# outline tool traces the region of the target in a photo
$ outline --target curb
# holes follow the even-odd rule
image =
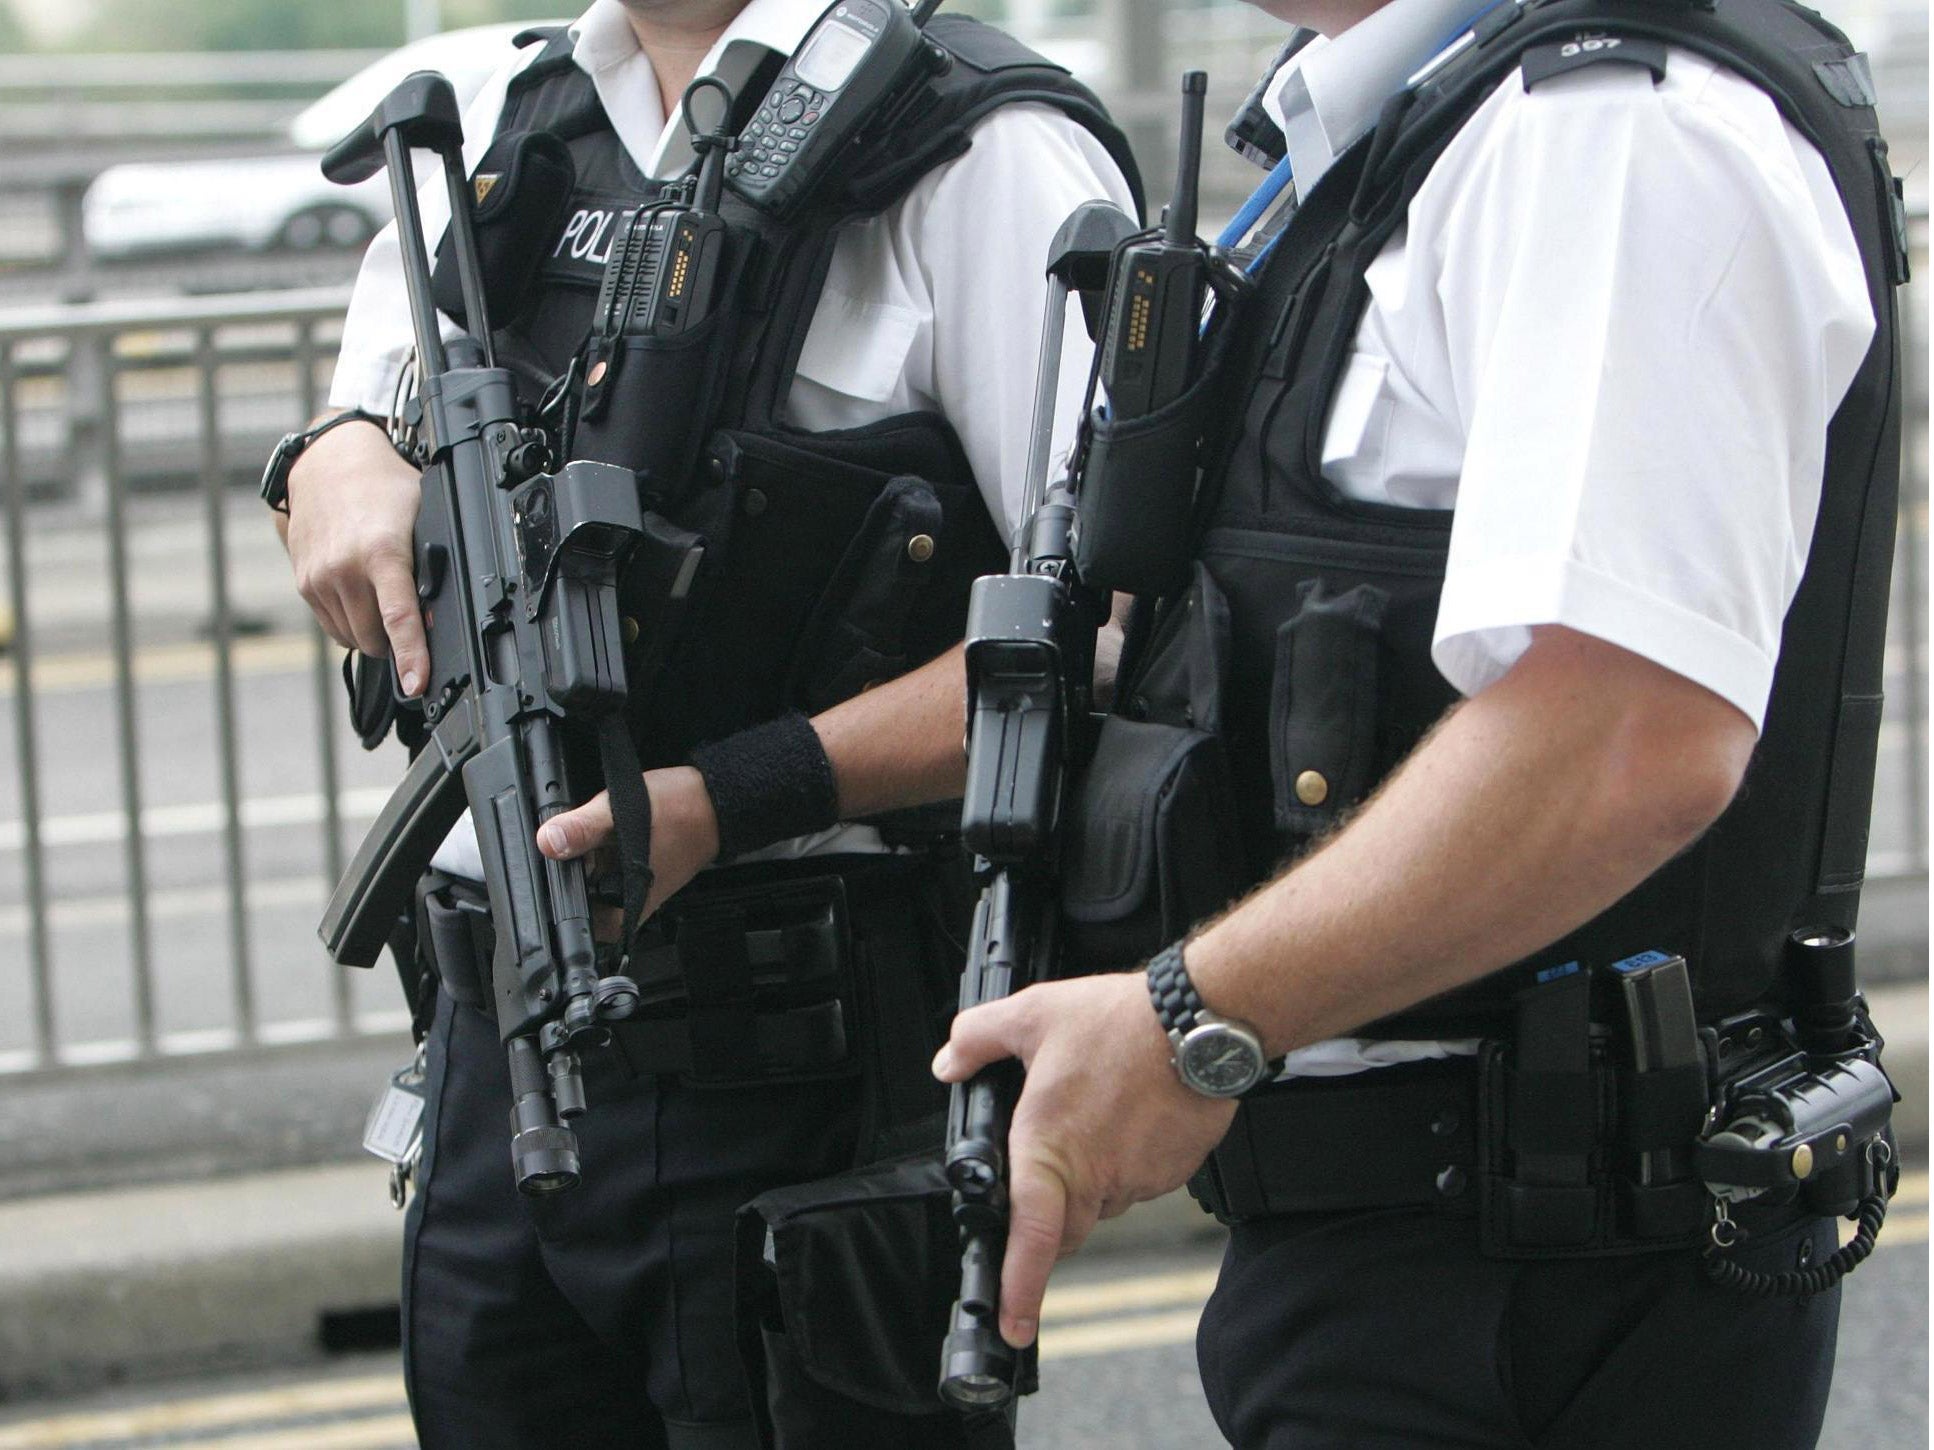
[[[322,1359],[333,1324],[394,1316],[399,1272],[401,1216],[388,1204],[383,1166],[364,1158],[353,1163],[291,1168],[245,1176],[42,1196],[0,1203],[0,1401],[53,1395],[100,1384],[187,1372],[283,1366]],[[1896,1110],[1896,1131],[1910,1165],[1926,1164],[1928,1124],[1928,990],[1925,982],[1884,987],[1869,994],[1875,1018],[1888,1042],[1888,1065],[1903,1098]],[[1218,1241],[1223,1230],[1179,1191],[1098,1226],[1083,1253],[1090,1257],[1206,1245]]]

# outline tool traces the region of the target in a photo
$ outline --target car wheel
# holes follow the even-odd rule
[[[350,247],[366,243],[376,230],[373,221],[357,207],[335,205],[310,207],[298,212],[285,221],[275,236],[277,245],[287,250],[309,251],[324,247]]]

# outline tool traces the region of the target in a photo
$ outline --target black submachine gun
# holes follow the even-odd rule
[[[348,185],[388,168],[421,378],[423,494],[415,535],[416,574],[431,662],[422,708],[428,738],[338,884],[318,931],[334,961],[372,966],[436,848],[468,806],[477,831],[495,936],[491,991],[512,1079],[511,1155],[518,1188],[533,1196],[573,1187],[581,1171],[572,1120],[586,1109],[580,1053],[609,1040],[609,1025],[636,1010],[639,990],[624,975],[600,975],[585,866],[543,858],[534,841],[539,824],[576,804],[564,757],[564,722],[582,722],[622,755],[630,752],[623,719],[627,622],[618,613],[618,576],[636,554],[646,561],[667,615],[689,587],[702,544],[641,508],[635,474],[609,464],[577,460],[554,468],[544,433],[522,422],[510,372],[495,365],[454,93],[443,76],[421,72],[403,80],[322,162],[327,178]],[[450,199],[450,228],[468,335],[443,341],[413,180],[411,148],[427,149],[439,159]],[[648,801],[636,770],[610,782],[617,812],[633,822],[626,842],[628,918],[642,905]],[[646,632],[669,626],[650,617],[637,621]]]
[[[1027,468],[1023,526],[1012,550],[1009,574],[979,578],[972,591],[967,625],[968,753],[962,832],[982,883],[960,994],[960,1009],[999,999],[1053,974],[1059,905],[1057,836],[1070,769],[1083,758],[1091,742],[1090,688],[1096,632],[1108,617],[1109,595],[1083,585],[1073,569],[1071,537],[1076,502],[1068,479],[1046,486],[1069,292],[1097,299],[1107,282],[1111,255],[1135,229],[1132,221],[1108,202],[1090,202],[1071,215],[1050,245],[1049,282]],[[963,1412],[1006,1405],[1023,1379],[1023,1355],[1002,1341],[997,1326],[1001,1263],[1007,1228],[1006,1146],[1009,1119],[1020,1089],[1019,1064],[1006,1061],[952,1088],[945,1161],[962,1248],[961,1286],[943,1351],[939,1393]]]
[[[1090,710],[1095,638],[1116,590],[1153,597],[1187,576],[1196,421],[1177,409],[1204,372],[1199,330],[1208,291],[1237,293],[1239,282],[1194,236],[1205,74],[1183,77],[1183,119],[1175,192],[1162,229],[1144,234],[1116,207],[1092,201],[1071,215],[1050,246],[1048,294],[1025,483],[1024,520],[1005,575],[983,577],[973,586],[967,624],[968,760],[961,830],[982,884],[960,992],[960,1010],[1003,997],[1061,972],[1061,836],[1070,774],[1093,756],[1101,719]],[[1003,1406],[1028,1385],[1033,1361],[1002,1341],[997,1326],[1001,1263],[1008,1227],[1007,1137],[1023,1074],[1011,1060],[992,1066],[952,1089],[945,1160],[962,1251],[961,1286],[943,1349],[939,1394],[963,1412]],[[1048,487],[1067,299],[1078,291],[1097,347],[1080,441],[1063,479]],[[1109,428],[1145,426],[1159,422],[1160,457],[1129,461],[1126,450],[1106,447]],[[1099,389],[1109,399],[1107,417],[1092,410]]]

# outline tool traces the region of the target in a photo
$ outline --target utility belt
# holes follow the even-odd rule
[[[940,1042],[957,987],[968,884],[959,863],[933,854],[881,853],[746,864],[710,869],[670,899],[636,934],[626,970],[641,990],[637,1014],[613,1025],[612,1051],[592,1056],[614,1060],[631,1075],[667,1075],[704,1088],[797,1082],[876,1072],[887,1123],[909,1123],[941,1106],[926,1065]],[[494,932],[481,884],[430,873],[418,889],[418,950],[444,991],[458,1002],[488,1012]]]
[[[1571,963],[1519,994],[1512,1030],[1469,1056],[1270,1084],[1242,1101],[1231,1130],[1189,1186],[1204,1208],[1229,1225],[1282,1214],[1416,1207],[1474,1220],[1482,1253],[1499,1259],[1568,1258],[1685,1248],[1707,1238],[1711,1258],[1744,1234],[1807,1216],[1860,1214],[1868,1248],[1899,1176],[1889,1125],[1896,1094],[1878,1061],[1882,1044],[1857,995],[1823,1015],[1818,1005],[1751,1011],[1696,1026],[1683,959],[1648,953],[1594,975]]]

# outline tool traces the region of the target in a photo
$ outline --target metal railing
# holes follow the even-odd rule
[[[333,291],[61,308],[0,314],[0,455],[12,645],[0,677],[10,694],[15,816],[0,778],[0,1034],[25,1023],[25,1040],[0,1037],[0,1072],[168,1056],[395,1029],[394,1011],[360,1010],[348,973],[327,968],[311,934],[324,894],[343,869],[346,823],[383,799],[385,777],[352,751],[362,788],[345,779],[335,651],[307,621],[280,566],[280,556],[246,489],[272,437],[317,412],[345,297]],[[1904,298],[1909,410],[1890,660],[1890,713],[1880,806],[1907,811],[1872,862],[1876,874],[1924,877],[1927,869],[1924,621],[1927,506],[1924,291],[1917,286]],[[218,939],[185,954],[196,1009],[173,1031],[165,1021],[152,908],[166,899],[219,918]],[[244,770],[243,665],[253,689],[284,689],[269,744],[274,785],[313,778],[310,794],[251,796]],[[53,782],[105,792],[82,726],[111,716],[112,801],[105,810],[50,817],[46,790]],[[56,911],[113,875],[119,883],[88,920],[125,922],[118,946],[90,937],[70,952],[55,943]],[[294,1016],[264,1010],[264,957],[291,976],[329,983],[323,1010]],[[212,696],[208,740],[190,739],[174,723],[190,705],[178,693],[144,715],[143,692],[204,675]],[[173,787],[200,750],[211,756],[217,801],[150,803],[143,785]],[[263,651],[235,594],[246,574],[258,609],[281,621],[276,670],[255,669]],[[116,998],[110,958],[125,959],[125,1031],[88,1037],[99,1004]],[[189,606],[151,603],[198,566],[205,575],[198,622]],[[54,692],[55,677],[82,678],[91,658],[103,709]],[[208,837],[219,843],[219,863],[167,844]],[[253,522],[244,558],[228,525],[237,508]],[[92,854],[67,862],[65,886],[52,880],[50,861],[92,844]],[[72,492],[51,485],[63,459],[85,476]],[[137,546],[173,529],[159,567]],[[6,900],[8,856],[19,860],[18,907]],[[284,913],[273,931],[256,919],[272,894]],[[165,737],[161,774],[143,731],[151,725]],[[159,667],[187,655],[202,661],[185,675]],[[256,858],[279,853],[282,874],[272,879]],[[1917,224],[1916,263],[1926,266],[1925,219]],[[197,493],[151,490],[187,476]],[[292,859],[307,854],[311,873],[290,875]],[[102,658],[92,633],[97,617],[109,647]]]
[[[236,476],[259,468],[266,441],[318,412],[346,297],[341,288],[312,293],[41,309],[0,315],[0,478],[5,488],[10,685],[19,813],[14,836],[22,861],[28,1042],[0,1052],[0,1068],[42,1068],[62,1061],[157,1057],[169,1048],[159,1029],[150,906],[152,815],[145,811],[129,510],[140,470],[127,465],[130,433],[191,459],[202,501],[215,727],[212,743],[219,781],[229,1028],[184,1034],[199,1047],[250,1047],[265,1040],[251,968],[236,672],[237,621],[230,598],[229,506]],[[58,432],[57,456],[73,457],[84,472],[80,509],[67,509],[69,527],[98,527],[104,539],[119,822],[133,1031],[120,1043],[84,1045],[76,1055],[59,1039],[44,800],[44,750],[36,705],[36,611],[29,550],[36,454],[47,452],[46,431]],[[334,648],[312,627],[308,632],[317,735],[311,748],[319,780],[321,880],[334,882],[345,862],[336,724],[342,705]],[[335,975],[325,1036],[357,1031],[346,975]],[[240,372],[242,385],[223,388],[223,378]],[[58,418],[59,430],[35,428]]]

